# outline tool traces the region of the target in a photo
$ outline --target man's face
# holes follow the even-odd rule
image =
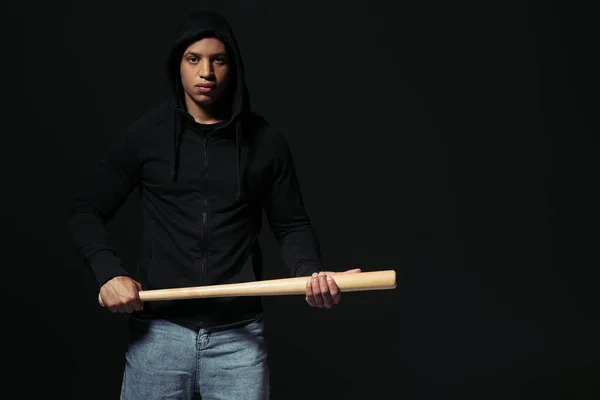
[[[201,106],[209,106],[214,103],[217,99],[225,90],[228,82],[229,70],[229,61],[225,46],[223,42],[216,38],[204,38],[190,45],[184,52],[181,60],[180,69],[182,85],[186,96]]]

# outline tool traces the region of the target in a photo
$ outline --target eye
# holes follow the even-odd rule
[[[214,58],[214,62],[218,63],[219,64],[225,64],[226,62],[226,61],[225,57],[221,56],[219,56]]]
[[[193,56],[191,56],[187,58],[188,62],[192,63],[196,63],[198,60],[198,58]]]

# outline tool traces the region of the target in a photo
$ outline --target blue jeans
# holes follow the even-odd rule
[[[270,398],[269,387],[269,373],[264,336],[264,326],[261,318],[215,328],[194,330],[165,320],[152,320],[132,319],[132,340],[126,352],[126,360],[121,392],[121,400],[161,400],[165,399],[190,400],[198,392],[203,400],[265,400]]]

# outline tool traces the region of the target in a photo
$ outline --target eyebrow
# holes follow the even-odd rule
[[[221,53],[215,53],[208,56],[211,57],[216,57],[221,56],[226,57],[228,53],[224,52],[219,52]],[[186,52],[186,55],[191,55],[200,58],[203,56],[199,54],[194,52]]]

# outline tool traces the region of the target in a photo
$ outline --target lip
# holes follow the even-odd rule
[[[201,84],[196,84],[195,87],[201,92],[209,92],[215,89],[216,87],[216,85],[212,84],[207,84],[199,83]]]
[[[196,87],[200,93],[208,93],[213,91],[215,87],[213,86],[200,86],[196,85]]]

